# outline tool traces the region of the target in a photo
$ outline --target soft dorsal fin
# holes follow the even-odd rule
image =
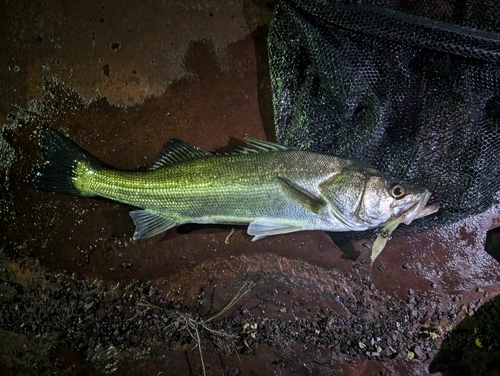
[[[167,166],[172,165],[191,160],[206,157],[213,154],[209,152],[178,139],[171,139],[162,147],[153,163],[148,168],[149,170],[153,170]]]
[[[281,145],[271,142],[257,139],[250,137],[246,137],[247,146],[237,150],[236,153],[245,154],[254,153],[267,152],[276,151],[293,150],[293,148]]]

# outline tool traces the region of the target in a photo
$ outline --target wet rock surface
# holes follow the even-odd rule
[[[225,152],[240,145],[246,134],[259,138],[270,137],[270,92],[263,40],[271,8],[264,2],[237,2],[231,5],[190,2],[183,8],[177,3],[157,12],[149,8],[118,10],[106,2],[86,11],[87,17],[78,17],[83,2],[73,9],[43,8],[41,3],[31,2],[29,7],[5,3],[0,6],[9,21],[1,26],[8,38],[3,41],[0,112],[3,123],[0,140],[2,177],[1,210],[4,221],[0,263],[0,362],[5,374],[218,374],[237,375],[262,374],[415,374],[494,374],[499,367],[499,263],[485,251],[486,231],[500,226],[497,206],[484,214],[453,225],[395,234],[374,264],[369,263],[370,247],[377,234],[371,232],[334,238],[340,249],[327,234],[317,231],[272,237],[253,243],[242,227],[229,237],[231,227],[183,226],[148,240],[132,242],[133,225],[126,206],[104,200],[72,197],[32,191],[28,183],[29,174],[41,159],[36,140],[40,126],[55,126],[103,161],[117,168],[132,169],[146,165],[169,138],[178,137],[208,150]],[[91,51],[93,37],[100,49]],[[164,38],[173,29],[176,37]],[[82,38],[68,41],[77,32]],[[51,61],[51,70],[42,70]]]
[[[362,366],[369,367],[369,375],[375,369],[400,373],[406,368],[422,374],[428,366],[430,371],[456,372],[458,364],[470,370],[470,374],[480,374],[495,367],[500,346],[498,332],[500,303],[498,297],[485,303],[483,292],[465,305],[456,298],[456,304],[446,304],[427,293],[408,290],[406,296],[380,291],[369,278],[323,270],[299,260],[292,261],[276,255],[268,254],[249,258],[245,256],[232,260],[235,264],[248,266],[247,272],[243,275],[211,277],[211,283],[200,288],[194,299],[182,299],[183,291],[174,291],[167,280],[122,282],[114,283],[86,278],[76,273],[47,273],[36,259],[9,260],[3,257],[0,271],[2,310],[0,321],[4,343],[2,353],[5,364],[12,373],[30,368],[42,373],[59,372],[70,374],[77,372],[92,372],[126,374],[132,363],[135,370],[162,370],[171,373],[202,373],[203,366],[212,368],[211,375],[236,370],[247,373],[250,369],[265,372],[281,369],[283,374],[300,373],[328,374],[355,369]],[[217,265],[206,265],[207,270],[218,270],[221,262],[229,267],[226,260],[220,260]],[[201,345],[201,354],[196,357],[191,353]],[[269,361],[265,368],[259,368],[263,357]],[[222,364],[214,359],[215,354],[224,359]]]

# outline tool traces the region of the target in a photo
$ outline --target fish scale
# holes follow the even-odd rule
[[[98,196],[180,217],[188,216],[183,210],[187,208],[201,210],[221,216],[240,213],[248,210],[242,204],[242,200],[257,206],[263,216],[277,211],[261,200],[270,198],[283,205],[290,204],[290,200],[285,196],[276,177],[281,176],[295,181],[306,190],[319,194],[318,185],[333,174],[340,171],[336,157],[323,156],[323,163],[316,163],[317,171],[309,170],[305,175],[304,170],[309,161],[308,151],[289,151],[287,152],[269,152],[265,155],[259,154],[223,155],[198,159],[173,166],[169,166],[152,171],[142,171],[134,172],[113,170],[99,166],[83,169],[77,173],[77,181],[83,180],[82,186],[89,187],[81,193]],[[294,167],[283,168],[285,161],[294,162]],[[185,221],[197,219],[186,217]],[[299,180],[297,174],[303,174]],[[246,222],[246,218],[237,222]],[[322,172],[329,168],[329,173]],[[293,206],[299,205],[293,202]]]

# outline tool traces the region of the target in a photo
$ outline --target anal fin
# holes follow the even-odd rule
[[[248,234],[254,236],[252,241],[256,241],[261,239],[267,236],[280,234],[284,234],[303,230],[303,228],[296,226],[292,226],[285,224],[264,220],[255,220],[249,224],[247,231]]]
[[[136,226],[136,229],[133,236],[134,241],[139,239],[148,238],[163,232],[177,225],[172,219],[165,217],[155,213],[152,213],[146,210],[136,210],[129,213],[132,218]]]

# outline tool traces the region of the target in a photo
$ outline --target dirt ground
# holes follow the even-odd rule
[[[81,198],[34,191],[29,184],[30,173],[42,159],[36,139],[42,125],[57,128],[94,155],[116,168],[131,169],[146,165],[169,138],[179,138],[210,151],[226,152],[242,144],[245,136],[274,139],[270,84],[267,64],[266,31],[272,15],[272,4],[264,1],[203,1],[122,3],[77,1],[66,4],[40,2],[1,2],[0,79],[0,158],[2,231],[0,255],[0,366],[2,374],[135,375],[289,375],[293,374],[346,375],[499,375],[500,367],[500,239],[495,229],[500,226],[499,205],[478,216],[450,225],[396,233],[373,265],[369,256],[376,233],[330,235],[316,231],[270,237],[254,243],[241,226],[229,237],[231,227],[188,225],[150,239],[132,242],[133,226],[128,206],[100,199]]]

